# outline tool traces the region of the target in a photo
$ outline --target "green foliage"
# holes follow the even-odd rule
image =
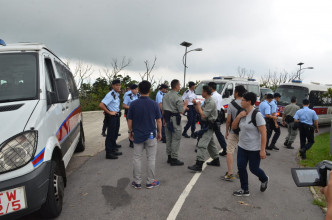
[[[313,202],[313,204],[324,208],[328,206],[327,205],[326,201],[323,201],[319,199],[314,199]]]
[[[330,133],[325,133],[315,137],[315,142],[313,146],[311,148],[306,154],[307,158],[306,160],[301,160],[300,164],[306,167],[313,167],[323,160],[331,160],[332,162],[332,156],[329,154],[330,150],[329,137],[330,139]]]

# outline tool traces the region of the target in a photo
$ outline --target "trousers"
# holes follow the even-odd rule
[[[289,123],[287,124],[288,134],[285,139],[285,140],[288,144],[292,144],[294,141],[297,135],[298,131],[297,129],[295,130],[293,129],[294,125],[294,122]]]
[[[303,123],[300,123],[299,125],[300,139],[300,143],[301,149],[304,148],[307,150],[309,150],[312,146],[314,143],[314,127]]]
[[[157,149],[157,141],[154,137],[154,139],[148,139],[145,141],[141,143],[137,144],[135,143],[134,149],[133,162],[133,168],[134,166],[133,172],[133,176],[134,180],[137,184],[141,184],[142,180],[142,171],[141,167],[144,148],[146,150],[147,162],[147,179],[146,183],[148,184],[152,184],[154,182],[155,178],[155,164]]]
[[[189,110],[187,112],[187,119],[188,119],[187,123],[184,128],[183,133],[186,133],[190,127],[191,129],[191,133],[193,134],[195,132],[196,128],[196,114],[197,114],[194,106],[192,105],[190,105],[188,106]]]
[[[205,155],[207,149],[211,158],[214,159],[218,158],[218,151],[216,147],[216,145],[213,138],[213,131],[212,129],[208,129],[202,136],[199,140],[199,141],[197,145],[197,160],[200,161],[205,161]]]
[[[268,147],[269,145],[269,141],[272,135],[273,130],[274,132],[274,134],[270,144],[271,147],[272,146],[276,144],[278,139],[280,135],[280,125],[277,129],[273,120],[267,120],[266,123],[267,134],[267,138],[266,147]]]
[[[249,164],[249,168],[251,172],[252,173],[258,177],[261,182],[264,182],[268,180],[268,178],[265,173],[261,168],[260,170],[260,151],[249,151],[244,149],[240,147],[238,147],[237,159],[237,163],[240,179],[241,185],[241,189],[247,191],[245,190],[249,190],[248,178],[247,167],[248,162]]]
[[[177,159],[178,157],[178,152],[180,147],[181,135],[182,128],[181,124],[177,126],[176,117],[175,118],[174,116],[169,119],[172,121],[174,129],[174,132],[170,131],[166,125],[165,131],[166,137],[166,151],[167,155],[170,155],[173,159]]]
[[[108,115],[107,113],[106,117],[107,125],[107,135],[105,141],[105,146],[106,154],[112,154],[112,152],[114,152],[116,148],[116,141],[118,137],[118,134],[120,126],[120,117]]]

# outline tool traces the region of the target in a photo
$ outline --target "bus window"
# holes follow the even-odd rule
[[[291,103],[291,97],[293,96],[297,97],[297,104],[301,106],[302,104],[303,99],[307,98],[308,96],[309,91],[308,88],[303,87],[299,86],[286,85],[282,85],[278,87],[276,91],[278,93],[280,93],[281,97],[278,103],[285,106]]]
[[[326,93],[328,92],[322,91],[310,91],[309,97],[310,105],[313,106],[331,106],[331,101],[330,99],[326,97]]]

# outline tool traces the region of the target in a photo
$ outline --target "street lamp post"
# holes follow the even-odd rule
[[[304,63],[300,62],[301,63],[296,64],[300,66],[300,68],[297,72],[297,77],[300,81],[301,80],[300,75],[302,70],[307,69],[314,69],[314,67],[309,67],[301,68]]]
[[[185,47],[185,53],[183,57],[184,73],[184,82],[183,87],[184,89],[186,85],[185,80],[186,82],[186,68],[188,68],[186,64],[187,56],[188,53],[194,51],[200,51],[204,50],[202,48],[198,48],[191,50],[187,51],[188,47],[190,47],[192,44],[188,42],[185,41],[180,44],[180,45]]]

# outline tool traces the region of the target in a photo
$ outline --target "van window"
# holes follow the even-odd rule
[[[55,60],[55,64],[57,71],[59,74],[61,78],[65,79],[65,80],[67,83],[68,88],[70,93],[71,93],[73,99],[77,99],[79,96],[79,94],[74,80],[72,75],[70,71],[60,63],[56,61]]]
[[[226,90],[228,91],[230,96],[233,95],[233,84],[231,83],[229,84],[228,85]]]
[[[38,62],[36,53],[12,53],[8,54],[0,54],[0,102],[6,102],[22,100],[30,100],[38,98],[38,91],[37,87],[38,83]]]
[[[50,92],[54,92],[54,86],[53,81],[54,75],[52,63],[50,59],[45,59],[45,79],[46,87],[46,91]]]
[[[202,94],[202,90],[203,86],[208,85],[209,82],[202,82],[198,84],[195,90],[196,95],[200,95]],[[216,82],[216,90],[220,95],[221,93],[224,88],[226,83]]]
[[[255,93],[257,95],[255,96],[260,96],[259,87],[258,85],[250,84],[248,84],[248,91],[251,92]]]

